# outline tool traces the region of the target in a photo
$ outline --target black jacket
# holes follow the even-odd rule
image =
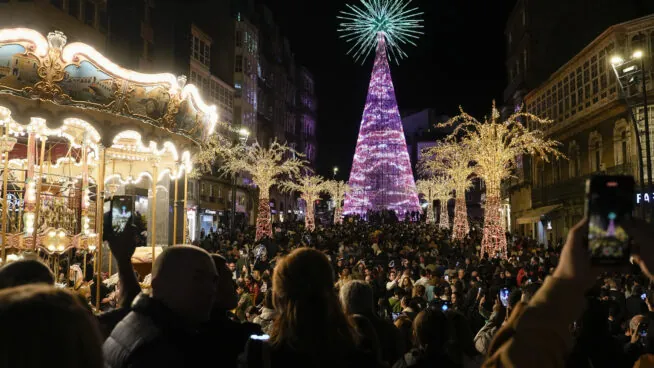
[[[247,322],[243,323],[237,322],[230,319],[225,311],[213,311],[211,320],[201,328],[201,332],[196,346],[203,351],[211,352],[211,356],[220,356],[220,367],[229,368],[235,368],[238,364],[238,357],[244,350],[247,340],[253,335],[259,335],[263,334],[260,326],[256,324]]]
[[[132,310],[123,320],[118,323],[105,342],[103,348],[106,368],[172,367],[201,367],[197,363],[202,357],[193,343],[197,336],[197,332],[186,327],[176,315],[160,302],[140,293],[132,305]]]

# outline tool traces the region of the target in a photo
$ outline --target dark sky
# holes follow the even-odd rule
[[[417,43],[417,47],[405,48],[409,58],[391,66],[399,110],[433,108],[441,113],[452,116],[456,114],[459,104],[475,116],[483,116],[489,111],[492,99],[502,100],[502,92],[506,84],[504,34],[505,21],[516,0],[484,1],[462,0],[415,0],[411,2],[424,12],[425,33]],[[348,179],[374,57],[369,57],[363,65],[346,54],[350,46],[337,34],[338,22],[336,17],[346,3],[359,4],[358,0],[329,0],[317,1],[295,0],[267,0],[268,4],[283,34],[287,36],[298,63],[307,67],[314,75],[318,106],[318,173],[330,177],[332,166],[339,166],[339,180]]]

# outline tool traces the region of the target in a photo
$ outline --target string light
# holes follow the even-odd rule
[[[299,192],[306,204],[305,225],[306,230],[311,231],[315,230],[314,205],[316,200],[320,199],[320,194],[328,191],[328,187],[329,183],[325,181],[321,176],[304,175],[297,179],[297,182],[291,181],[286,181],[279,184],[280,190],[287,192]]]
[[[373,69],[349,180],[351,191],[346,195],[343,213],[365,215],[369,210],[378,211],[382,209],[393,210],[401,216],[406,213],[420,210],[419,203],[399,112],[387,58],[384,38],[380,36],[378,41],[377,52]]]
[[[427,203],[426,212],[426,223],[433,224],[435,221],[433,202],[438,199],[441,203],[441,218],[439,223],[441,228],[445,228],[449,227],[449,221],[447,211],[447,202],[453,189],[452,186],[452,182],[446,176],[435,176],[431,178],[419,180],[416,183],[418,193],[423,195]],[[445,211],[443,211],[443,203],[445,203]]]
[[[259,188],[259,200],[255,239],[258,240],[264,237],[272,237],[272,229],[269,199],[271,187],[278,184],[283,176],[294,175],[299,175],[301,169],[306,165],[306,161],[301,158],[305,157],[285,144],[280,144],[275,140],[267,148],[261,146],[256,142],[250,146],[239,144],[232,145],[218,144],[207,147],[199,156],[201,167],[205,167],[215,160],[217,154],[223,159],[219,171],[226,174],[248,173],[252,178],[253,183]]]
[[[343,219],[343,212],[342,203],[345,199],[345,195],[350,191],[350,186],[346,182],[342,181],[332,180],[327,181],[327,191],[331,197],[334,203],[334,224],[341,224]]]
[[[425,149],[419,166],[425,174],[434,175],[442,175],[448,178],[455,193],[455,205],[452,238],[458,240],[465,238],[469,231],[469,227],[465,194],[472,184],[471,179],[474,173],[474,165],[471,163],[473,156],[472,152],[469,147],[451,139],[442,142],[438,142],[435,146]]]
[[[402,45],[409,44],[415,46],[415,41],[423,34],[421,30],[423,26],[420,17],[423,13],[416,8],[408,8],[410,1],[398,0],[361,0],[361,7],[346,5],[349,11],[341,11],[341,15],[336,18],[343,20],[338,31],[342,33],[341,38],[345,38],[347,42],[353,44],[347,54],[353,54],[354,59],[363,61],[378,45],[380,34],[385,41],[384,48],[388,50],[396,63],[408,55],[401,49]]]
[[[481,254],[487,253],[491,256],[499,255],[507,257],[507,243],[501,218],[500,209],[501,197],[500,188],[502,180],[510,177],[516,166],[517,156],[528,155],[539,157],[549,163],[549,155],[558,158],[565,158],[556,148],[560,143],[553,140],[545,139],[542,131],[529,129],[522,123],[527,120],[535,124],[550,124],[550,120],[543,119],[526,112],[517,112],[500,122],[500,114],[493,103],[491,117],[481,122],[466,113],[461,108],[461,113],[446,123],[438,126],[456,126],[449,139],[453,141],[457,137],[462,137],[461,143],[474,153],[475,171],[484,180],[486,188],[486,198],[484,220],[483,238],[481,246]]]

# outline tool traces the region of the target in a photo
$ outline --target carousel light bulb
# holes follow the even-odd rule
[[[61,244],[57,246],[57,250],[60,252],[61,252],[65,249],[64,245],[61,245]]]
[[[48,245],[48,249],[51,253],[52,252],[55,250],[55,246],[53,245]]]

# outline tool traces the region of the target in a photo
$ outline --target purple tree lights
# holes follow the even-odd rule
[[[407,149],[401,120],[397,104],[386,51],[386,39],[380,32],[377,36],[376,55],[353,162],[349,180],[351,191],[345,195],[343,214],[357,214],[364,215],[368,210],[377,211],[384,209],[393,210],[399,215],[420,210],[419,202]]]

